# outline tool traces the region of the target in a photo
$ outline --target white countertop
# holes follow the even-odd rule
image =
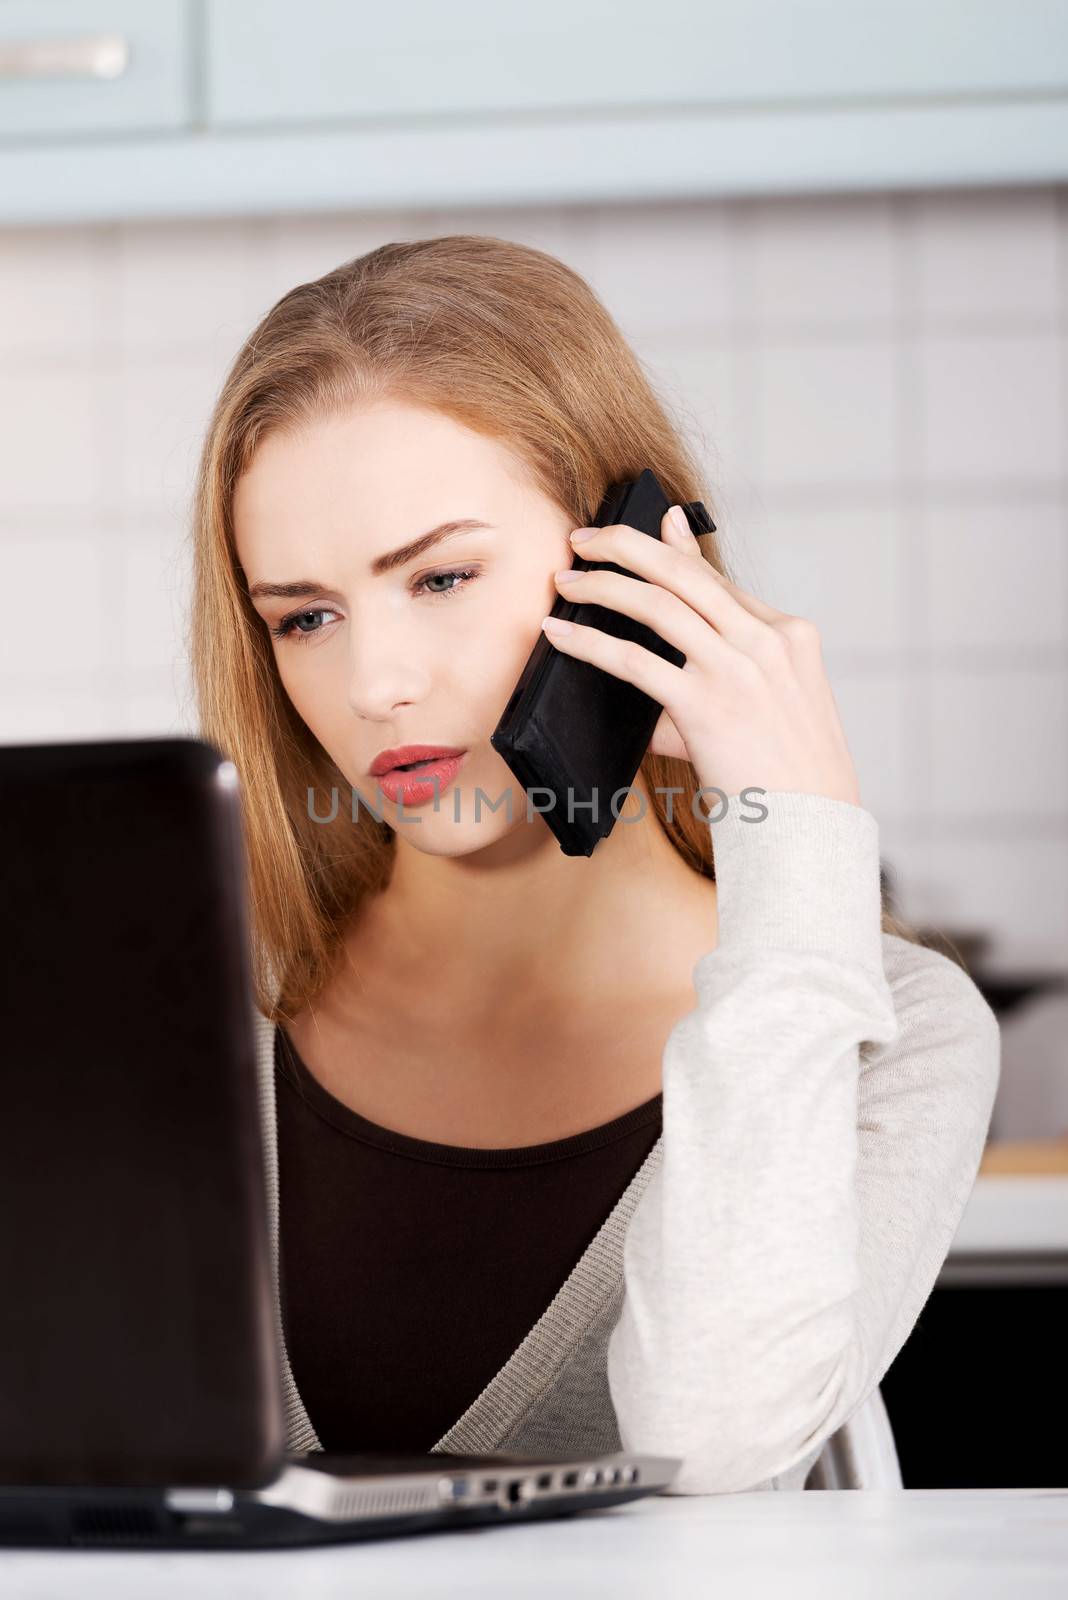
[[[950,1250],[950,1258],[985,1252],[1059,1251],[1068,1256],[1068,1175],[1046,1174],[1036,1175],[994,1174],[978,1176]]]
[[[360,1600],[446,1600],[453,1596],[469,1600],[585,1600],[684,1600],[742,1596],[750,1600],[920,1600],[935,1597],[999,1600],[1068,1595],[1068,1490],[1002,1490],[804,1491],[702,1496],[664,1496],[545,1523],[434,1533],[315,1549],[237,1552],[0,1551],[0,1591],[6,1600],[106,1600],[187,1600]]]

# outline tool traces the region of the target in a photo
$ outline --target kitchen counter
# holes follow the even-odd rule
[[[50,1600],[59,1593],[90,1597],[199,1596],[200,1600],[365,1594],[384,1600],[392,1596],[508,1596],[510,1600],[542,1600],[545,1595],[643,1597],[668,1593],[676,1600],[743,1594],[751,1600],[855,1600],[968,1596],[968,1600],[1019,1600],[1068,1593],[1068,1490],[887,1490],[664,1496],[536,1525],[470,1529],[314,1549],[259,1552],[9,1551],[0,1555],[0,1589],[19,1600]]]
[[[939,1282],[979,1281],[985,1279],[1057,1282],[1068,1281],[1068,1139],[1041,1141],[991,1141],[988,1145],[976,1181]]]
[[[987,1144],[980,1167],[980,1176],[1068,1175],[1068,1137],[1044,1140],[1033,1139],[1021,1140],[992,1140]]]

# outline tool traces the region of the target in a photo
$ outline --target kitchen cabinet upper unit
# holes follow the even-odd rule
[[[208,116],[214,127],[253,127],[471,115],[489,118],[544,114],[767,110],[785,116],[803,108],[910,103],[980,96],[1065,94],[1068,5],[1021,0],[733,0],[661,0],[651,5],[619,0],[538,0],[538,4],[509,6],[498,0],[411,0],[392,6],[333,0],[212,0],[208,7]]]
[[[1058,180],[1068,176],[1068,4],[1061,0],[661,0],[544,0],[523,8],[489,0],[409,0],[401,6],[327,0],[0,0],[0,222],[512,202],[557,202]],[[96,39],[97,70],[91,70],[87,42]]]

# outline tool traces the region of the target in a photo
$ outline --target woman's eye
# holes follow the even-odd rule
[[[479,574],[478,569],[451,569],[426,575],[412,584],[413,592],[431,597],[448,597],[477,578]],[[305,627],[301,625],[309,619],[335,614],[325,608],[312,608],[287,616],[269,630],[274,639],[282,640],[292,635],[296,642],[302,642],[322,630],[318,627]],[[442,588],[428,587],[440,582],[447,582],[449,586]]]
[[[478,576],[478,571],[474,569],[451,569],[430,574],[419,580],[414,586],[416,592],[423,592],[429,595],[447,597],[455,593]],[[438,589],[424,587],[438,580],[454,580],[448,588]]]
[[[309,637],[320,629],[315,628],[311,629],[297,628],[297,624],[309,618],[330,614],[325,608],[318,608],[292,614],[270,629],[272,636],[277,639],[284,639],[296,629],[295,638],[299,642]]]

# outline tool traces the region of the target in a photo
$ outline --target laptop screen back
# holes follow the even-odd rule
[[[277,1471],[283,1447],[255,1058],[243,840],[236,770],[211,746],[191,738],[0,747],[0,1293],[0,1483],[262,1485]]]

